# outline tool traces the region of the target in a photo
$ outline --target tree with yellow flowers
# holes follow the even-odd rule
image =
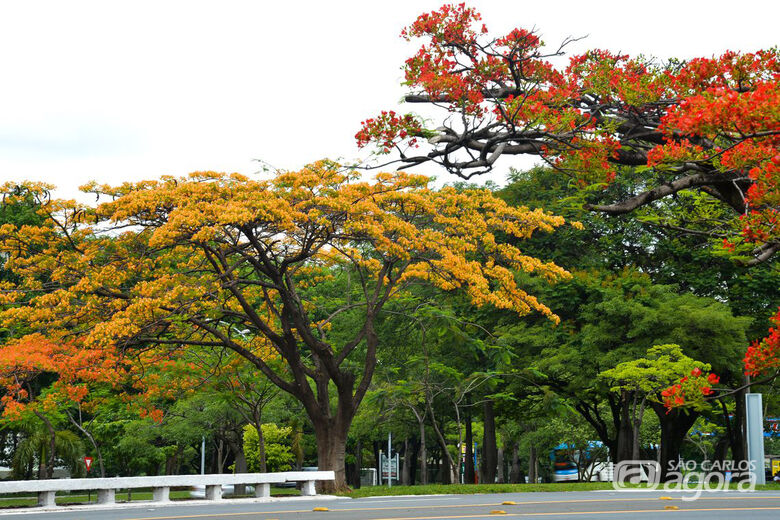
[[[323,160],[296,172],[282,173],[268,181],[210,172],[111,187],[91,184],[82,189],[111,199],[93,206],[46,198],[47,186],[26,185],[27,191],[37,194],[45,223],[38,226],[0,226],[0,246],[13,277],[3,283],[2,323],[73,351],[78,364],[62,372],[74,381],[85,374],[117,381],[117,370],[133,374],[137,389],[174,394],[187,378],[144,378],[152,365],[171,364],[181,369],[185,354],[231,352],[243,357],[277,386],[301,402],[315,429],[320,469],[334,469],[337,478],[331,490],[345,488],[344,458],[347,432],[374,374],[379,344],[376,326],[386,302],[405,294],[411,283],[427,283],[444,290],[463,290],[475,306],[490,305],[522,315],[535,311],[557,320],[552,311],[518,285],[516,273],[523,272],[553,282],[569,275],[556,265],[525,255],[516,244],[536,231],[548,232],[564,223],[560,217],[507,205],[487,190],[431,189],[428,178],[404,173],[379,174],[373,182],[361,181],[358,174]],[[315,288],[332,283],[338,297],[321,298]],[[348,316],[349,327],[333,326]]]

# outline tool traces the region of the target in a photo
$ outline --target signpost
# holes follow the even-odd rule
[[[85,455],[83,459],[85,464],[87,475],[90,471],[92,466],[93,460],[93,458]],[[89,490],[88,493],[88,503],[91,502],[91,490]]]
[[[387,455],[392,461],[392,434],[388,432],[388,448]],[[392,469],[389,469],[388,487],[392,487]],[[397,472],[397,465],[396,467],[396,474]]]

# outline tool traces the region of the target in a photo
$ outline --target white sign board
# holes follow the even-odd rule
[[[382,478],[384,480],[388,478],[388,477],[398,481],[399,478],[398,470],[399,464],[399,458],[397,453],[388,461],[387,455],[383,453],[380,460],[381,464]]]

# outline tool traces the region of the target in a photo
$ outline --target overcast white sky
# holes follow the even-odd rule
[[[78,186],[91,179],[111,183],[203,170],[258,172],[258,158],[278,168],[293,169],[322,157],[354,159],[367,156],[356,148],[353,137],[361,120],[387,108],[396,109],[402,94],[400,65],[417,49],[399,38],[400,30],[419,14],[439,7],[444,1],[411,0],[379,1],[138,1],[68,1],[0,0],[0,180],[41,179],[58,185],[61,195],[73,196]],[[570,50],[579,51],[595,47],[660,57],[711,56],[727,49],[748,51],[778,45],[778,0],[710,1],[571,1],[483,0],[468,3],[478,8],[491,32],[505,32],[514,27],[536,27],[551,46],[570,35],[590,37]],[[440,171],[418,169],[423,173],[443,175]],[[512,163],[504,161],[502,172]]]

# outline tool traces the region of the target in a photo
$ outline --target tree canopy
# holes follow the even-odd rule
[[[645,57],[635,58],[598,49],[571,57],[564,68],[553,65],[571,39],[556,48],[547,48],[536,33],[517,27],[505,35],[491,36],[478,11],[461,5],[448,5],[420,16],[401,33],[406,40],[423,39],[421,47],[404,65],[407,102],[433,105],[441,115],[432,123],[412,113],[400,115],[388,110],[364,121],[356,136],[359,146],[376,145],[379,153],[398,151],[401,168],[435,162],[465,180],[492,170],[502,157],[525,154],[539,157],[583,187],[591,186],[586,207],[613,215],[653,208],[664,227],[708,235],[722,242],[723,247],[747,255],[746,262],[752,264],[767,260],[780,249],[778,218],[780,210],[780,87],[780,62],[777,49],[746,53],[727,52],[722,56],[660,63]],[[687,215],[663,213],[663,199],[680,195],[696,200],[696,211]],[[713,203],[728,209],[726,218],[714,218]],[[628,190],[602,189],[614,185],[628,185]]]
[[[19,278],[4,284],[5,305],[0,317],[6,326],[24,327],[30,333],[0,351],[4,355],[23,355],[36,337],[73,353],[66,372],[74,381],[87,375],[118,381],[117,370],[182,364],[177,377],[164,379],[164,392],[171,395],[188,382],[187,354],[198,349],[226,349],[246,359],[275,384],[301,401],[316,430],[321,467],[336,469],[338,486],[343,486],[343,448],[350,423],[371,382],[379,343],[374,324],[385,303],[401,294],[407,284],[425,282],[446,290],[462,289],[475,306],[490,304],[522,315],[536,311],[556,321],[555,313],[522,288],[514,274],[521,271],[551,282],[570,276],[560,267],[526,255],[504,238],[525,239],[537,230],[551,231],[564,223],[561,217],[508,205],[487,190],[428,189],[428,178],[401,173],[377,175],[375,183],[359,182],[356,174],[324,160],[297,172],[282,173],[269,182],[209,172],[114,187],[89,185],[85,189],[114,199],[92,208],[69,201],[43,201],[45,192],[37,191],[47,223],[36,226],[4,225],[0,230],[2,250],[9,256],[5,266]],[[318,290],[331,283],[344,298],[318,299]],[[154,390],[161,379],[137,378],[133,384],[139,390]],[[24,390],[12,386],[8,404]],[[350,322],[346,333],[337,326],[340,319]]]

